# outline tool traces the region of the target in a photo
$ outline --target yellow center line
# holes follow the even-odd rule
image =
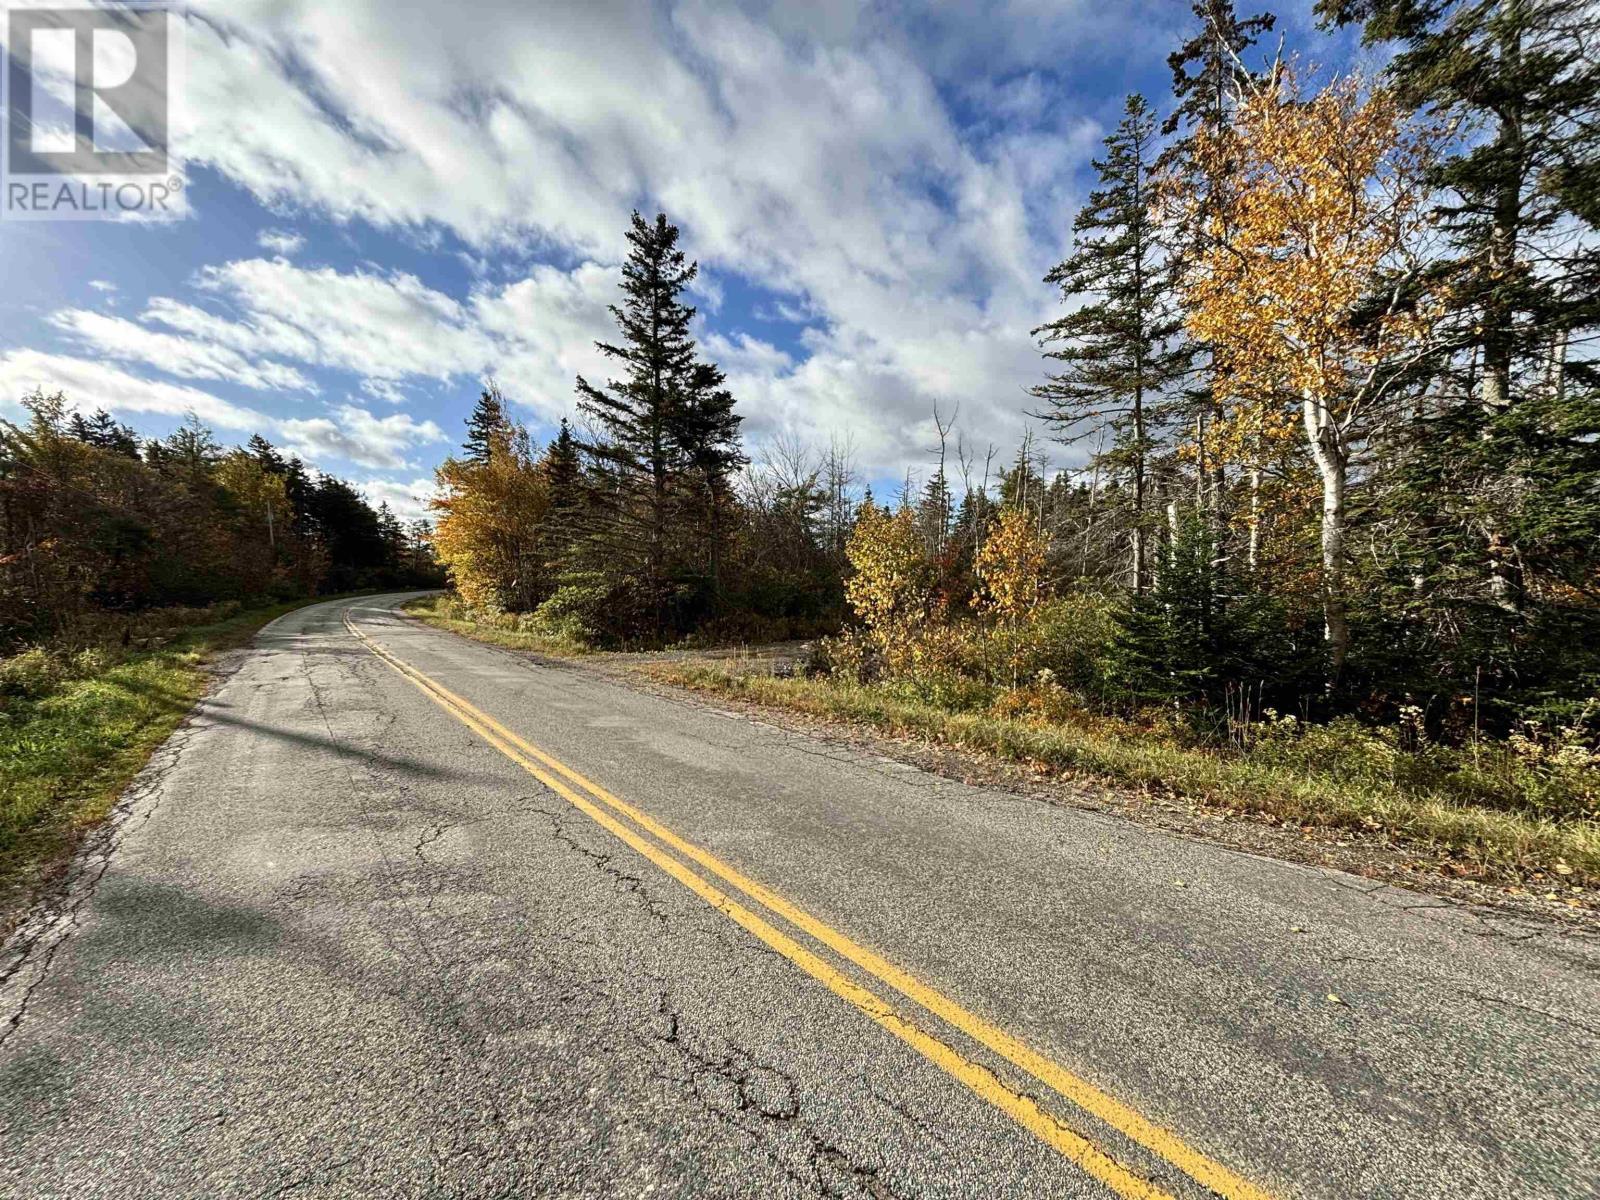
[[[367,648],[500,751],[591,818],[815,978],[1122,1196],[1159,1198],[1168,1194],[1134,1175],[1025,1096],[1010,1089],[986,1069],[899,1016],[884,1000],[858,985],[680,862],[562,783],[562,777],[748,897],[944,1021],[1038,1079],[1078,1107],[1153,1152],[1225,1200],[1271,1200],[1271,1195],[1188,1145],[1177,1136],[849,938],[574,771],[370,639],[355,626],[346,610],[343,623]]]

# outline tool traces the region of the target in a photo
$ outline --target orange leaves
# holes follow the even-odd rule
[[[547,568],[542,552],[542,532],[551,501],[545,475],[512,442],[494,447],[485,463],[448,459],[437,471],[440,496],[431,503],[437,516],[432,540],[438,560],[448,571],[456,589],[469,606],[488,611],[526,608],[541,588]]]
[[[1220,135],[1198,134],[1200,164],[1223,180],[1219,193],[1205,198],[1209,241],[1182,282],[1191,332],[1226,353],[1231,400],[1315,396],[1324,404],[1359,387],[1368,370],[1426,336],[1427,314],[1393,307],[1373,318],[1362,314],[1385,279],[1404,273],[1426,223],[1424,172],[1433,152],[1433,133],[1411,127],[1394,97],[1381,90],[1367,93],[1358,79],[1345,78],[1306,98],[1291,72],[1285,71],[1278,87],[1242,104],[1234,127]],[[1195,207],[1201,198],[1179,195],[1179,202]]]
[[[974,601],[977,608],[994,614],[1003,620],[1013,622],[1025,615],[1044,598],[1046,557],[1046,544],[1026,512],[1014,508],[1004,511],[977,552],[975,564],[979,585]]]

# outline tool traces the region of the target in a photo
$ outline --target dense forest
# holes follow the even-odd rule
[[[667,218],[633,218],[609,382],[577,381],[577,424],[537,451],[492,386],[472,414],[467,449],[441,469],[436,548],[465,604],[508,624],[577,642],[611,646],[848,632],[817,650],[813,666],[864,681],[898,678],[947,703],[1045,682],[1103,710],[1177,709],[1218,737],[1273,710],[1317,721],[1345,713],[1458,743],[1491,731],[1593,746],[1600,719],[1600,383],[1591,354],[1600,288],[1597,15],[1579,1],[1324,0],[1319,14],[1394,52],[1381,78],[1325,77],[1271,45],[1272,15],[1239,16],[1227,0],[1198,0],[1193,37],[1169,57],[1174,92],[1163,112],[1134,95],[1094,165],[1099,181],[1073,223],[1073,252],[1043,281],[1061,294],[1062,316],[1034,331],[1044,356],[1031,412],[1041,433],[1013,451],[975,453],[944,413],[930,469],[878,498],[862,488],[846,447],[776,446],[747,461],[733,397],[695,344],[684,293],[696,274]],[[1052,451],[1083,466],[1052,469]]]
[[[351,485],[333,476],[315,473],[256,435],[244,447],[223,451],[209,431],[192,419],[167,438],[142,440],[103,411],[88,417],[69,411],[64,396],[35,393],[22,401],[30,417],[26,424],[0,423],[0,648],[42,641],[91,641],[131,627],[125,617],[150,610],[256,604],[350,590],[440,582],[424,527],[405,528],[384,504],[374,510]]]

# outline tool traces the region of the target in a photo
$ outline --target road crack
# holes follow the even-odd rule
[[[664,927],[670,927],[670,913],[653,893],[643,878],[616,865],[614,852],[593,850],[581,842],[569,832],[561,812],[531,804],[532,810],[546,817],[551,823],[553,836],[559,841],[587,858],[595,868],[613,879],[622,890],[633,896],[643,905],[650,915]]]

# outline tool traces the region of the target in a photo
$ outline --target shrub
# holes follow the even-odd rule
[[[604,616],[611,599],[610,591],[600,575],[592,573],[570,575],[532,614],[530,628],[543,636],[577,646],[592,646],[606,626]]]
[[[846,596],[857,617],[886,645],[897,640],[901,630],[925,618],[932,596],[932,570],[916,528],[913,514],[907,509],[894,514],[874,506],[863,506],[845,550],[853,572],[846,584]]]
[[[69,675],[68,666],[61,656],[43,647],[33,647],[0,661],[0,695],[30,699],[36,699],[49,694]]]
[[[1119,605],[1101,596],[1085,593],[1042,602],[1029,613],[1027,620],[1014,631],[1002,626],[988,632],[989,640],[1000,644],[985,657],[990,663],[1018,665],[1018,678],[1025,682],[1037,681],[1041,672],[1047,672],[1057,685],[1092,696],[1103,692],[1107,650],[1119,633]]]

